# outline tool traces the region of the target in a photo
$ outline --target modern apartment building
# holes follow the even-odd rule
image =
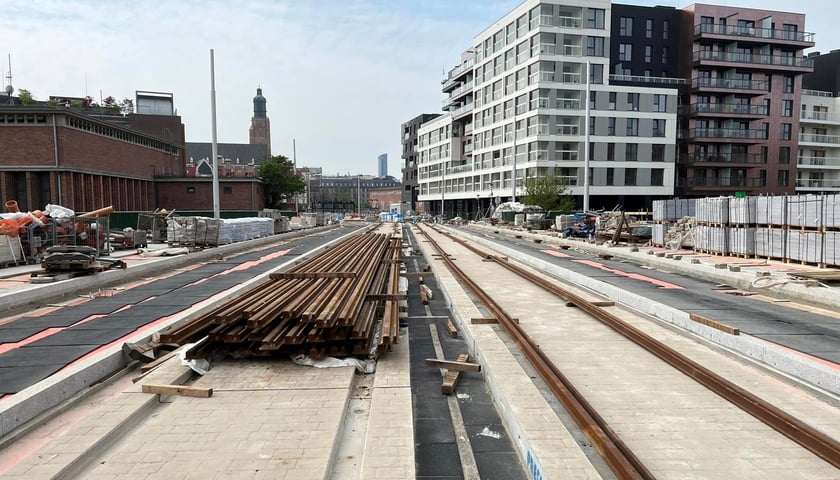
[[[443,83],[447,115],[427,122],[419,129],[419,200],[428,202],[431,212],[465,216],[486,209],[492,200],[518,199],[526,193],[526,178],[554,173],[567,183],[569,192],[582,200],[587,182],[585,166],[589,163],[589,195],[591,208],[613,208],[618,203],[629,209],[642,207],[656,198],[673,195],[675,173],[678,79],[648,78],[611,74],[611,6],[609,0],[528,0],[478,35]]]
[[[402,202],[407,204],[411,210],[418,210],[417,197],[419,189],[418,178],[418,131],[421,125],[426,122],[440,116],[440,114],[421,114],[401,125],[401,132],[402,152],[401,157],[403,161],[402,174],[403,191],[402,192]]]
[[[832,92],[812,90],[802,90],[801,102],[799,147],[795,188],[797,193],[840,192],[840,99]]]
[[[794,191],[796,166],[791,160],[798,147],[802,75],[813,70],[813,60],[802,56],[804,49],[814,46],[814,35],[804,31],[805,16],[801,14],[715,5],[695,4],[683,9],[679,54],[682,75],[691,81],[690,90],[683,98],[684,114],[681,133],[681,153],[678,168],[678,194],[692,196],[730,194],[736,191],[771,194],[788,194]]]

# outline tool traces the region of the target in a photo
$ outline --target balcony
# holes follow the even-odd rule
[[[559,46],[554,44],[537,44],[532,47],[532,56],[543,55],[582,56],[582,47],[579,45],[563,45]]]
[[[801,113],[800,118],[804,123],[808,123],[808,121],[814,121],[814,123],[840,123],[840,115],[832,114],[827,112],[805,111],[803,110]]]
[[[804,89],[801,91],[802,95],[811,96],[824,97],[829,98],[833,98],[834,96],[832,92],[823,91],[807,89]]]
[[[581,110],[580,104],[580,100],[571,98],[557,98],[556,101],[555,108],[562,110]]]
[[[458,118],[464,115],[473,111],[474,104],[471,102],[453,110],[449,110],[453,118],[454,119]]]
[[[447,173],[448,174],[457,174],[467,172],[472,172],[473,170],[473,165],[471,164],[465,164],[463,165],[455,166],[451,167]]]
[[[744,140],[754,142],[761,140],[767,140],[767,132],[762,129],[747,129],[725,128],[694,128],[689,130],[688,138],[716,140],[724,141],[728,143]]]
[[[812,72],[814,63],[813,58],[784,56],[748,53],[715,51],[693,51],[693,61],[696,63],[706,64],[713,63],[734,63],[743,66],[752,66],[763,69],[771,68],[789,71],[796,69],[801,72]]]
[[[719,89],[727,92],[734,91],[743,91],[746,93],[763,94],[769,91],[769,82],[766,80],[748,80],[721,78],[711,78],[697,77],[692,79],[692,89],[713,90]]]
[[[681,186],[696,187],[711,187],[722,188],[737,187],[741,188],[752,187],[757,187],[761,186],[760,179],[752,178],[747,178],[738,176],[732,177],[727,176],[725,177],[689,177],[680,179]]]
[[[463,74],[472,70],[473,65],[474,67],[475,59],[471,58],[465,62],[449,71],[447,80],[454,80]],[[445,79],[444,83],[447,81]]]
[[[556,126],[556,130],[555,135],[566,136],[577,136],[580,134],[579,131],[580,129],[578,125],[565,125],[561,124]]]
[[[710,154],[703,155],[698,152],[693,154],[687,154],[680,157],[682,163],[706,163],[710,164],[714,163],[733,164],[763,164],[767,163],[766,159],[760,153],[732,153]]]
[[[549,125],[547,124],[540,124],[536,125],[532,125],[527,128],[527,136],[548,135],[550,130]]]
[[[814,33],[774,29],[749,27],[734,25],[699,24],[695,26],[695,38],[729,37],[740,42],[777,43],[794,44],[803,47],[813,47],[815,44],[814,37]]]
[[[661,85],[678,86],[687,84],[686,80],[682,78],[645,76],[621,75],[609,75],[609,80],[610,84],[620,84],[624,83],[654,85]]]
[[[802,169],[833,170],[840,170],[840,157],[825,157],[803,156],[799,156],[797,163],[798,167]]]
[[[825,144],[836,145],[840,145],[840,136],[836,135],[810,134],[805,133],[801,133],[799,140],[800,144],[803,143]]]
[[[840,191],[840,179],[797,179],[796,184],[796,190],[823,191]]]
[[[690,113],[694,115],[717,114],[729,116],[766,116],[769,114],[767,106],[763,105],[747,105],[727,103],[696,103],[690,105]]]

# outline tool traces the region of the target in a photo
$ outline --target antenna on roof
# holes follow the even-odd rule
[[[9,69],[5,76],[8,81],[8,85],[5,88],[7,95],[11,98],[14,89],[12,85],[12,79],[11,60],[11,56],[12,55],[8,54],[8,63]]]

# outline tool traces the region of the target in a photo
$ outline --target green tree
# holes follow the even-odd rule
[[[576,203],[573,196],[568,193],[568,180],[563,177],[557,177],[553,169],[548,171],[546,175],[540,175],[527,178],[525,182],[525,187],[526,191],[523,199],[526,204],[540,206],[546,211],[558,209],[564,211],[574,211],[576,207]]]
[[[286,201],[296,194],[304,192],[306,185],[300,176],[296,175],[293,163],[285,156],[280,155],[276,156],[272,156],[258,167],[257,172],[257,176],[268,183],[266,190],[266,203],[269,208],[281,208]]]
[[[37,103],[35,99],[29,90],[23,89],[19,89],[18,94],[18,98],[21,104],[28,105],[36,104]]]

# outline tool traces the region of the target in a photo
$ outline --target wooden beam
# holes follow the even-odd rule
[[[453,324],[451,320],[447,320],[447,330],[448,330],[451,337],[457,337],[458,335],[458,331],[454,324]]]
[[[195,387],[180,385],[145,384],[142,387],[142,393],[150,393],[164,395],[177,395],[193,397],[207,398],[212,396],[213,392],[212,388]]]
[[[442,360],[431,358],[427,358],[425,361],[426,366],[441,368],[445,368],[451,371],[451,370],[471,372],[480,372],[481,368],[480,364],[473,363],[469,363],[465,361],[454,361]]]
[[[699,315],[690,312],[690,318],[691,320],[719,330],[732,335],[740,335],[740,330],[738,329]]]
[[[471,318],[471,323],[474,324],[497,324],[499,323],[497,319],[495,318]]]
[[[281,272],[277,273],[272,273],[268,276],[271,280],[290,279],[310,279],[333,278],[356,278],[358,274],[355,272]]]
[[[598,307],[608,307],[615,306],[615,302],[613,301],[592,301],[591,304]],[[572,302],[567,302],[564,304],[568,307],[576,307],[576,305]]]
[[[455,387],[459,380],[461,375],[461,371],[453,370],[449,370],[444,377],[441,387],[442,394],[447,395],[451,395],[454,391]],[[469,358],[469,354],[460,354],[457,360],[459,362],[466,362]]]

